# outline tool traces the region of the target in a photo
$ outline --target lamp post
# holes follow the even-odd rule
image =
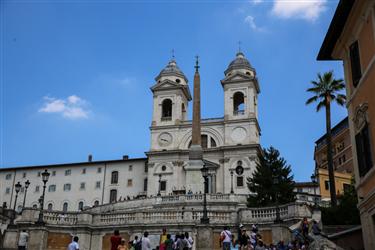
[[[13,211],[14,210],[16,209],[16,205],[19,191],[20,191],[22,186],[19,181],[16,185],[15,183],[15,191],[16,193],[14,205]]]
[[[27,190],[30,184],[30,182],[28,179],[25,183],[25,191],[23,203],[23,208],[25,208],[25,204],[26,200]]]
[[[209,219],[207,213],[207,199],[206,201],[207,185],[208,169],[204,164],[203,167],[201,169],[202,175],[204,179],[204,192],[203,209],[203,217],[201,219],[201,223],[204,224],[209,224]]]
[[[278,224],[282,222],[282,221],[280,217],[280,211],[278,197],[278,192],[275,193],[276,210],[276,218],[274,222],[276,224]],[[277,186],[279,183],[279,178],[274,176],[273,181],[274,186]],[[275,188],[277,192],[277,187],[275,187]]]
[[[40,211],[38,219],[37,224],[44,224],[43,219],[44,200],[45,196],[46,182],[47,184],[50,174],[47,170],[47,169],[41,174],[42,176],[42,180],[44,185],[43,186],[43,191],[42,195],[39,200],[40,204]]]
[[[233,194],[234,193],[233,186],[233,170],[230,170],[231,180],[231,189],[230,193]]]
[[[311,177],[311,181],[313,182],[314,196],[314,209],[318,208],[317,207],[317,203],[316,192],[316,188],[317,178],[315,174],[312,174]]]
[[[158,180],[159,183],[157,196],[161,196],[161,179],[162,175],[160,173],[159,176],[159,182]]]

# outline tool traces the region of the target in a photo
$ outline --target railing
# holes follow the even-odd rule
[[[237,115],[244,115],[245,113],[245,111],[243,110],[235,110],[234,113],[235,117]]]
[[[49,224],[53,224],[70,225],[76,225],[78,221],[78,213],[70,213],[52,212],[44,212],[43,215],[43,221]]]

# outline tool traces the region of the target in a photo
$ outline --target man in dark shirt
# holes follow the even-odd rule
[[[246,232],[246,230],[244,229],[242,229],[240,237],[239,236],[240,247],[247,247],[249,242],[250,238]]]

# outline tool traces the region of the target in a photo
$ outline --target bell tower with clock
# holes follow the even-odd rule
[[[187,120],[187,116],[188,104],[191,99],[190,91],[188,85],[188,81],[185,75],[179,68],[173,56],[166,66],[155,79],[156,83],[150,88],[153,93],[153,115],[151,127],[151,150],[161,150],[165,149],[169,150],[177,147],[176,142],[176,136],[172,128],[179,124],[183,121]]]

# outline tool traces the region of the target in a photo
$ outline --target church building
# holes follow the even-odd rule
[[[260,90],[255,70],[242,52],[238,52],[225,71],[221,84],[224,94],[223,118],[200,119],[200,78],[197,64],[194,79],[194,99],[194,108],[193,121],[188,120],[188,107],[192,97],[187,78],[178,66],[176,60],[172,58],[156,77],[151,90],[153,94],[153,110],[150,130],[151,136],[151,144],[145,158],[131,159],[125,156],[122,160],[94,161],[90,157],[88,162],[7,168],[0,168],[0,202],[10,207],[22,208],[24,201],[26,207],[38,207],[38,200],[43,190],[41,175],[46,169],[51,174],[46,187],[45,208],[51,210],[76,211],[88,206],[95,206],[135,197],[176,195],[203,192],[203,179],[199,170],[202,165],[208,168],[207,189],[208,193],[237,194],[248,194],[246,178],[251,176],[256,166],[256,159],[260,149],[260,128],[258,122],[258,112],[257,101]],[[200,138],[191,138],[195,118],[196,130]],[[14,189],[17,182],[23,185],[19,193]],[[26,190],[25,185],[27,179],[30,183]],[[23,192],[28,192],[26,197]],[[198,151],[194,150],[198,145]]]

